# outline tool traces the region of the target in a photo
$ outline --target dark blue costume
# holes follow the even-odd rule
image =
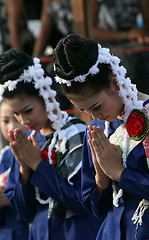
[[[83,156],[82,177],[82,190],[83,198],[82,202],[85,207],[91,211],[97,216],[102,217],[103,223],[99,230],[97,237],[97,240],[142,240],[149,239],[149,230],[148,226],[149,218],[149,208],[146,209],[142,217],[143,225],[139,225],[133,223],[132,218],[140,202],[144,199],[149,200],[149,171],[147,163],[147,157],[142,141],[138,142],[131,150],[128,155],[127,160],[127,166],[124,170],[121,175],[120,182],[115,182],[117,190],[123,189],[123,196],[119,200],[119,206],[117,207],[113,206],[113,201],[112,194],[113,192],[111,184],[107,187],[99,197],[95,183],[95,172],[94,167],[92,162],[92,158],[90,148],[88,144],[88,136],[86,132],[84,142]],[[123,122],[117,119],[116,121],[110,123],[109,132],[110,137],[115,131]],[[90,123],[93,125],[100,126],[104,131],[104,121],[94,120]],[[146,103],[149,110],[149,99]]]
[[[7,188],[5,192],[16,212],[24,219],[32,222],[29,239],[44,240],[57,240],[61,239],[66,240],[83,240],[81,239],[90,240],[95,240],[101,222],[88,211],[84,208],[80,201],[81,195],[81,171],[80,171],[82,163],[82,148],[83,138],[86,126],[83,122],[75,118],[69,118],[69,120],[64,128],[66,129],[70,128],[70,137],[66,144],[67,151],[63,157],[62,155],[61,163],[58,168],[56,168],[47,162],[42,160],[35,171],[33,172],[29,181],[23,186],[19,181],[19,170],[20,166],[15,159],[9,176]],[[35,135],[41,147],[45,144],[48,139],[52,138],[52,134],[43,137],[38,131]],[[37,199],[35,187],[38,189],[38,193],[40,193],[40,203]],[[48,197],[50,197],[47,205],[42,203],[47,200]]]
[[[0,209],[0,239],[3,240],[7,240],[5,239],[12,240],[16,240],[20,239],[23,240],[27,240],[28,238],[29,231],[29,227],[28,223],[19,219],[16,215],[14,211],[11,206],[5,206]],[[10,168],[13,161],[14,161],[14,157],[12,154],[10,147],[5,147],[1,152],[0,170],[0,174],[6,171]]]

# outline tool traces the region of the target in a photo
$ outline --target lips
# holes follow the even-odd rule
[[[35,130],[35,124],[34,126],[30,126],[29,129],[31,130]]]
[[[104,120],[105,121],[108,117],[105,118],[101,120]]]

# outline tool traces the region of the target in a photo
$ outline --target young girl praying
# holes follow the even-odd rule
[[[7,180],[9,175],[11,166],[14,160],[14,157],[11,151],[9,144],[6,145],[6,146],[1,149],[0,154],[0,239],[3,240],[9,239],[10,240],[16,240],[20,239],[22,240],[26,240],[28,239],[29,231],[29,226],[28,222],[21,220],[13,210],[8,199],[7,198],[4,193],[5,188],[7,184]],[[12,116],[11,110],[7,103],[3,100],[0,104],[0,127],[2,134],[2,135],[7,142],[9,142],[8,133],[10,131],[14,129],[19,127],[22,131],[24,133],[29,130],[29,129],[19,123],[13,115]]]
[[[88,112],[94,119],[90,124],[84,138],[82,174],[82,202],[85,207],[97,216],[102,218],[103,222],[97,235],[97,240],[136,240],[149,239],[149,230],[148,226],[149,216],[149,97],[137,91],[135,85],[132,85],[125,68],[120,65],[120,59],[110,53],[109,48],[104,48],[98,43],[91,39],[84,39],[74,34],[71,34],[60,40],[54,51],[54,67],[56,74],[56,81],[60,83],[66,95],[71,101],[76,106],[82,111]]]
[[[31,130],[25,136],[19,128],[9,132],[10,144],[13,153],[16,159],[13,163],[5,192],[14,209],[18,215],[32,223],[30,230],[29,239],[44,240],[52,239],[57,240],[61,239],[66,240],[86,239],[87,240],[95,239],[100,221],[84,208],[80,201],[81,197],[81,183],[82,149],[84,133],[86,129],[86,124],[77,118],[68,116],[66,112],[60,110],[59,104],[56,99],[56,93],[52,88],[52,79],[48,76],[46,76],[38,58],[33,59],[23,52],[13,49],[3,53],[0,57],[0,94],[6,101],[10,107],[13,114],[19,122]]]

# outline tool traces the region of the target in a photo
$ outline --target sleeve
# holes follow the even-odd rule
[[[67,153],[65,153],[58,168],[56,168],[47,162],[43,160],[40,162],[38,166],[31,179],[31,183],[36,187],[40,189],[43,193],[50,197],[59,204],[65,208],[75,213],[79,216],[83,214],[84,215],[87,211],[81,203],[81,177],[82,155],[82,149],[84,133],[86,129],[86,125],[76,118],[71,118],[68,122],[65,128],[67,132],[67,141],[66,143]]]
[[[32,221],[36,208],[35,197],[35,191],[33,186],[29,182],[24,185],[21,184],[19,180],[20,174],[19,169],[21,168],[20,167],[17,161],[14,159],[10,173],[8,179],[7,184],[5,190],[5,194],[9,200],[15,212],[21,219],[29,222]]]
[[[146,156],[142,142],[138,144],[129,155],[127,161],[127,168],[125,168],[121,175],[120,184],[120,188],[121,188],[128,193],[132,194],[135,196],[139,197],[140,199],[144,199],[149,200],[149,172],[147,164],[147,160]]]
[[[82,176],[81,186],[82,192],[82,200],[81,200],[84,207],[88,209],[91,213],[92,212],[96,217],[104,219],[112,202],[112,189],[111,185],[106,189],[103,192],[99,198],[98,192],[96,187],[95,178],[95,173],[94,164],[93,166],[91,151],[88,143],[88,139],[87,130],[84,137],[83,157]],[[104,206],[103,204],[104,201]]]
[[[0,174],[4,172],[9,168],[11,167],[12,161],[13,156],[11,150],[9,146],[7,146],[0,151]]]
[[[35,186],[39,188],[45,194],[53,199],[65,208],[70,210],[76,213],[78,216],[86,213],[85,209],[81,203],[80,198],[81,200],[81,174],[79,170],[73,177],[73,185],[69,184],[67,180],[65,179],[59,174],[57,169],[48,163],[43,160],[44,161],[41,161],[33,175],[31,179],[31,183]]]

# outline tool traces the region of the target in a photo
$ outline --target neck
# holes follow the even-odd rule
[[[40,130],[40,133],[45,136],[50,134],[54,132],[55,131],[51,126],[51,122],[48,122],[47,126],[46,126]]]
[[[51,134],[53,131],[54,133],[54,130],[46,129],[41,129],[40,131],[41,135],[45,136]]]

